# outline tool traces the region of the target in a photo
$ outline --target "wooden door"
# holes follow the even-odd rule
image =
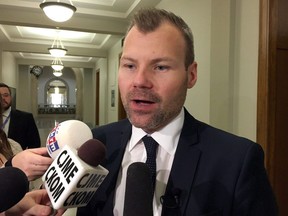
[[[260,0],[260,35],[259,58],[258,85],[257,129],[257,142],[261,144],[265,151],[267,172],[276,196],[280,212],[280,216],[284,216],[288,215],[288,189],[287,185],[288,179],[288,21],[287,17],[288,5],[288,0]]]

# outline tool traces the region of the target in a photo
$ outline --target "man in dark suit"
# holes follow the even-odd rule
[[[139,11],[133,18],[124,41],[123,52],[120,60],[118,82],[122,100],[128,119],[113,123],[93,129],[93,137],[103,142],[107,148],[106,159],[102,165],[110,171],[108,175],[90,202],[86,207],[78,208],[77,215],[116,216],[123,215],[127,168],[134,162],[145,162],[148,156],[148,152],[142,138],[147,135],[153,138],[158,144],[156,163],[156,185],[153,197],[153,214],[159,216],[223,215],[228,216],[234,215],[267,216],[277,215],[277,206],[264,166],[264,157],[262,148],[257,144],[247,139],[233,135],[210,126],[197,120],[183,107],[186,97],[187,90],[195,85],[197,78],[197,64],[194,60],[193,39],[191,31],[185,22],[179,17],[164,10],[152,9]]]
[[[41,146],[40,135],[32,114],[30,113],[11,108],[12,100],[11,91],[8,85],[4,84],[5,83],[0,83],[0,92],[2,99],[3,115],[3,119],[2,128],[6,133],[8,137],[14,140],[20,144],[23,150],[30,148],[36,148]]]

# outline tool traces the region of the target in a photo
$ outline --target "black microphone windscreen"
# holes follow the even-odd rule
[[[27,178],[27,177],[23,171],[17,168],[13,167],[6,167],[0,169],[0,212],[1,212],[5,211],[13,206],[19,202],[25,195],[28,192],[29,188],[29,182]]]
[[[153,216],[153,197],[154,191],[152,191],[152,187],[151,174],[149,168],[145,163],[140,162],[136,162],[131,164],[128,168],[127,173],[126,185],[124,205],[124,209],[123,216]]]
[[[82,144],[78,150],[78,154],[79,158],[88,164],[95,167],[99,165],[103,160],[105,157],[106,152],[106,148],[102,142],[96,139],[91,139]]]

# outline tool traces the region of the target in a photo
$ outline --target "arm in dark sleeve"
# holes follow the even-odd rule
[[[27,130],[28,143],[27,143],[28,148],[37,148],[41,146],[41,142],[39,132],[34,119],[32,114],[30,114],[29,117],[29,126]]]

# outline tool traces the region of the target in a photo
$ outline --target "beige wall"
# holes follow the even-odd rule
[[[93,82],[94,84],[93,77],[93,69],[87,68],[85,68],[82,74],[83,78],[83,93],[82,97],[83,103],[83,121],[89,125],[90,126],[94,126],[95,122],[95,111],[94,113],[95,108],[95,104],[92,99],[95,98],[95,91],[93,87]]]
[[[17,86],[17,65],[15,60],[13,56],[10,52],[2,52],[2,67],[1,69],[2,73],[1,82],[4,82],[10,86],[16,88]]]
[[[107,59],[105,59],[103,58],[98,61],[96,66],[97,70],[95,70],[94,77],[94,82],[96,82],[96,73],[99,69],[100,77],[100,84],[99,91],[100,89],[99,96],[100,94],[99,103],[99,124],[102,125],[107,123],[107,100],[108,93],[107,92],[107,86],[108,80],[107,82],[108,76],[108,71],[107,67],[108,67]],[[95,93],[96,91],[96,86],[94,90]]]
[[[33,108],[32,110],[31,93],[31,78],[30,74],[29,67],[28,65],[19,65],[18,70],[18,80],[16,89],[16,108],[25,111],[33,113],[32,112]]]
[[[233,130],[239,134],[250,138],[256,141],[256,125],[257,103],[257,84],[258,64],[259,20],[259,0],[243,0],[239,1],[235,0],[236,16],[235,24],[236,28],[235,33],[235,65],[234,69],[235,74],[234,79],[234,97]]]
[[[118,119],[118,112],[117,108],[118,100],[118,72],[119,56],[121,53],[122,48],[121,47],[121,41],[119,41],[119,42],[115,44],[113,48],[110,51],[108,55],[109,56],[108,65],[108,77],[107,94],[108,92],[107,99],[107,108],[106,106],[107,112],[107,122],[113,122]],[[115,90],[115,107],[111,107],[111,90]]]

